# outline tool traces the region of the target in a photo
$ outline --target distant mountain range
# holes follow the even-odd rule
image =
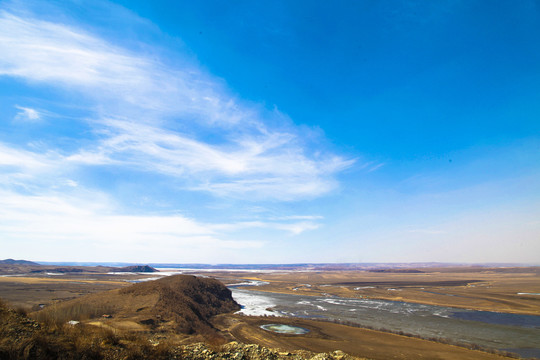
[[[23,260],[6,259],[4,260],[0,260],[0,264],[13,265],[22,265],[35,266],[39,266],[40,264],[31,261]]]
[[[540,266],[540,264],[508,263],[455,263],[433,262],[399,263],[305,263],[283,264],[214,264],[192,263],[150,263],[146,264],[123,262],[40,262],[39,263],[23,260],[5,259],[7,260],[0,260],[0,264],[15,265],[29,265],[36,266],[43,265],[66,266],[90,266],[123,267],[122,271],[145,272],[151,272],[148,267],[155,268],[170,268],[183,269],[206,270],[223,270],[227,269],[238,270],[367,270],[435,268],[466,267],[509,267]],[[138,267],[142,268],[147,267],[145,270],[134,270]]]
[[[418,262],[416,263],[305,263],[283,264],[214,264],[192,263],[148,263],[147,265],[154,268],[172,268],[183,269],[206,270],[222,270],[226,269],[241,270],[357,270],[380,269],[400,269],[423,268],[465,267],[510,267],[539,266],[540,264],[508,263],[454,263],[432,262]],[[84,263],[78,262],[57,262],[53,263],[45,262],[40,262],[41,264],[54,265],[77,266],[107,266],[124,267],[128,266],[141,265],[140,263],[104,262],[105,263],[91,262]]]

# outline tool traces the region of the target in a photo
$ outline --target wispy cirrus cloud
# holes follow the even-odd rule
[[[290,200],[321,195],[337,186],[331,175],[352,165],[353,160],[345,160],[336,156],[319,160],[308,158],[300,147],[289,144],[294,139],[291,134],[276,132],[272,134],[245,136],[220,145],[214,145],[195,140],[177,132],[171,132],[155,126],[108,119],[105,123],[107,127],[108,136],[97,144],[94,150],[86,149],[69,157],[73,161],[98,164],[120,164],[176,177],[185,177],[197,185],[191,185],[188,189],[208,191],[217,195],[238,197],[248,193],[255,200],[267,199]]]
[[[38,122],[42,120],[42,116],[38,110],[32,108],[19,106],[17,105],[18,106],[14,106],[19,110],[18,112],[15,116],[14,120],[18,122],[28,122],[33,123]]]
[[[96,106],[107,115],[114,113],[121,116],[137,114],[136,122],[163,122],[165,117],[174,117],[176,121],[187,118],[191,121],[203,122],[207,124],[233,125],[241,122],[245,125],[258,115],[255,110],[242,107],[234,96],[227,94],[223,83],[198,69],[197,65],[182,60],[182,67],[173,68],[165,65],[147,54],[136,53],[92,34],[78,27],[44,21],[34,17],[21,17],[0,9],[0,49],[4,55],[0,59],[0,74],[19,78],[38,83],[46,83],[56,87],[60,86],[83,94],[96,102]]]
[[[44,171],[52,165],[57,160],[57,156],[52,154],[37,153],[22,149],[17,149],[2,143],[0,143],[0,166],[4,167],[4,172],[28,172],[34,172]]]
[[[227,224],[220,224],[212,225],[212,228],[218,231],[237,231],[239,230],[256,228],[263,229],[268,229],[285,231],[293,235],[298,235],[304,232],[318,229],[321,225],[312,221],[287,222],[271,221],[247,221],[245,222],[239,222]]]
[[[8,78],[30,89],[52,89],[60,106],[48,108],[49,101],[32,98],[27,103],[17,99],[13,106],[18,110],[11,124],[14,130],[22,122],[44,122],[31,135],[23,141],[6,137],[0,138],[0,233],[5,252],[27,251],[31,244],[40,244],[32,257],[38,260],[41,248],[47,246],[47,254],[61,254],[65,250],[74,259],[119,260],[118,253],[128,259],[141,259],[140,254],[164,261],[209,261],[217,249],[233,252],[262,247],[266,243],[237,235],[258,229],[296,235],[320,228],[322,216],[259,216],[249,212],[207,221],[184,215],[188,211],[174,200],[164,208],[131,207],[126,200],[130,195],[118,194],[118,183],[142,187],[146,186],[135,173],[160,179],[161,191],[171,197],[186,193],[205,193],[229,203],[264,201],[277,202],[310,199],[329,193],[338,186],[336,175],[356,162],[327,150],[324,138],[313,136],[306,127],[298,128],[283,114],[243,100],[229,90],[224,82],[201,69],[198,64],[177,53],[178,61],[162,61],[149,44],[142,46],[144,52],[125,45],[121,39],[106,38],[64,17],[62,22],[48,21],[30,10],[19,11],[0,4],[0,79]],[[164,247],[170,250],[170,258],[166,259],[161,252]],[[82,255],[76,252],[81,248],[92,249]],[[48,132],[42,141],[39,130]]]
[[[310,150],[293,126],[268,127],[265,117],[274,115],[237,99],[226,90],[222,82],[199,70],[196,65],[186,65],[180,68],[173,68],[143,54],[137,54],[76,27],[30,18],[19,17],[5,11],[0,11],[0,52],[6,55],[0,58],[0,74],[75,91],[88,98],[97,116],[90,120],[99,140],[67,156],[68,160],[81,165],[108,165],[134,167],[188,181],[186,189],[209,192],[217,196],[245,197],[256,200],[295,200],[323,195],[336,187],[335,175],[353,164],[355,160],[319,151]],[[177,131],[178,124],[188,124],[189,131]]]

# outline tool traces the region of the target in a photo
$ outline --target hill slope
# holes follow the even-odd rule
[[[119,360],[132,359],[176,360],[187,359],[200,360],[239,359],[252,360],[275,359],[352,360],[357,359],[335,350],[332,354],[317,354],[307,351],[282,352],[276,349],[270,349],[256,345],[246,345],[233,342],[223,345],[218,348],[200,343],[187,345],[177,345],[169,343],[151,345],[149,338],[141,337],[124,337],[109,330],[97,328],[93,326],[63,327],[52,331],[8,307],[0,301],[0,359],[72,360],[87,359]]]
[[[115,327],[119,323],[132,329],[150,328],[152,330],[181,332],[187,334],[208,332],[213,328],[209,321],[212,316],[241,309],[239,305],[233,300],[230,290],[217,280],[208,278],[200,278],[188,275],[175,275],[152,281],[139,283],[125,288],[87,295],[71,300],[59,303],[39,311],[34,314],[37,319],[44,320],[50,319],[59,324],[72,320],[84,320],[99,319],[106,322],[107,326]],[[104,314],[108,319],[103,319]]]

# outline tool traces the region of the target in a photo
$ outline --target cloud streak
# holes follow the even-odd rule
[[[9,9],[0,5],[0,79],[7,78],[29,89],[34,94],[54,92],[54,100],[32,98],[30,103],[40,107],[26,106],[22,101],[12,104],[17,110],[10,124],[14,132],[22,130],[20,125],[41,122],[39,129],[26,126],[24,132],[34,132],[24,139],[4,137],[0,140],[0,235],[5,253],[45,260],[41,254],[69,255],[71,260],[118,261],[143,261],[142,254],[150,261],[211,261],[229,251],[232,260],[236,253],[265,246],[266,242],[250,236],[258,230],[295,236],[320,228],[323,217],[310,215],[264,216],[242,213],[206,221],[182,215],[189,213],[176,198],[161,208],[159,196],[181,197],[186,193],[193,197],[217,198],[233,208],[235,203],[270,202],[291,202],[323,196],[338,187],[337,175],[354,164],[356,160],[337,155],[328,149],[323,137],[305,127],[299,128],[283,114],[246,101],[231,93],[224,82],[201,69],[198,64],[177,53],[173,59],[160,59],[149,45],[144,45],[144,52],[125,45],[122,39],[105,38],[79,24],[73,25],[66,16],[61,23],[48,21],[28,10],[13,12],[20,3]],[[136,189],[147,186],[145,176],[160,181],[159,195],[149,201],[154,208],[146,208],[143,200],[132,206],[128,195],[117,190],[125,185]],[[227,222],[228,218],[247,220]],[[167,248],[168,258],[160,252]]]
[[[312,221],[308,221],[292,222],[288,223],[284,222],[274,222],[252,221],[245,222],[240,222],[228,224],[220,224],[214,225],[211,227],[217,231],[239,231],[239,230],[256,228],[263,229],[271,229],[276,230],[285,231],[293,235],[298,235],[304,232],[318,229],[320,225]]]
[[[78,92],[90,100],[96,115],[90,122],[99,139],[97,142],[66,156],[67,160],[80,165],[107,165],[124,166],[185,180],[185,189],[208,192],[220,197],[241,197],[256,200],[290,201],[320,196],[333,190],[337,185],[335,175],[353,164],[354,160],[328,153],[310,150],[293,126],[287,125],[269,128],[265,119],[276,115],[240,101],[228,93],[221,82],[213,79],[193,65],[187,65],[181,68],[170,68],[156,60],[125,49],[77,28],[31,18],[22,18],[1,10],[0,15],[0,53],[6,54],[0,58],[0,75],[21,78],[34,83],[42,83]],[[27,119],[38,115],[30,108],[20,108]],[[189,132],[175,131],[179,124],[188,124]],[[211,143],[206,138],[215,139]]]
[[[31,108],[19,106],[15,106],[19,111],[16,115],[14,119],[15,121],[22,122],[38,122],[42,120],[41,115],[37,110]]]

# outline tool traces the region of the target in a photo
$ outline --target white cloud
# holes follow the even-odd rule
[[[30,188],[44,181],[50,177],[56,177],[60,176],[60,168],[62,157],[58,154],[52,151],[48,151],[41,153],[37,153],[22,149],[16,149],[6,144],[0,142],[0,185],[4,187],[14,186],[22,188]]]
[[[31,108],[19,106],[15,106],[19,111],[15,116],[14,120],[20,122],[37,122],[41,121],[41,114],[36,110]]]
[[[320,196],[333,190],[337,185],[336,181],[324,179],[311,178],[306,174],[301,174],[306,176],[288,177],[286,178],[276,177],[236,180],[226,182],[206,183],[192,189],[208,191],[219,196],[229,196],[239,198],[246,198],[252,200],[264,200],[271,199],[283,201],[292,201],[301,198],[311,198]]]
[[[75,196],[68,196],[64,194],[36,195],[24,195],[0,189],[0,232],[4,246],[14,249],[24,249],[30,254],[33,250],[25,247],[28,241],[39,245],[39,254],[33,256],[38,259],[53,258],[57,254],[62,257],[68,250],[66,244],[73,243],[85,246],[79,250],[85,252],[82,258],[89,260],[99,258],[99,253],[104,249],[115,252],[110,260],[125,258],[125,254],[131,255],[130,261],[144,256],[134,254],[131,247],[151,252],[167,252],[167,256],[159,255],[156,259],[170,258],[176,254],[178,261],[188,261],[184,254],[189,253],[201,259],[205,258],[204,250],[209,247],[213,249],[235,249],[256,248],[262,246],[262,242],[254,241],[224,240],[211,226],[180,215],[157,216],[145,215],[119,215],[106,195],[98,193],[79,193]],[[80,254],[70,253],[72,257],[81,258]]]
[[[38,171],[46,168],[51,165],[51,158],[45,154],[38,154],[24,150],[19,150],[2,143],[0,143],[0,166],[5,167],[10,167],[20,169],[25,169],[28,171]]]
[[[75,181],[71,179],[66,179],[65,184],[66,185],[70,187],[77,187],[78,185],[79,184]]]
[[[26,149],[16,148],[12,145],[0,142],[0,189],[24,189],[24,191],[35,193],[46,192],[51,189],[70,188],[78,187],[78,182],[70,177],[74,171],[74,164],[64,156],[53,150],[44,150],[39,145],[32,151]]]
[[[140,56],[120,47],[111,44],[80,29],[33,18],[22,18],[0,10],[0,56],[0,75],[7,75],[66,87],[102,101],[114,101],[116,107],[119,101],[143,110],[162,114],[189,115],[210,122],[221,121],[234,123],[247,113],[237,111],[237,106],[233,98],[222,98],[216,91],[219,86],[218,82],[213,81],[195,67],[179,69],[170,69],[146,56]]]
[[[239,197],[244,199],[288,201],[316,197],[327,193],[336,187],[335,174],[352,165],[355,161],[331,154],[321,155],[303,144],[297,129],[287,126],[268,128],[265,117],[273,115],[241,101],[227,91],[221,82],[199,70],[196,65],[185,65],[181,68],[171,68],[146,55],[140,55],[104,40],[78,28],[31,18],[22,18],[0,10],[0,75],[20,78],[33,82],[44,83],[78,92],[92,100],[99,116],[90,123],[101,140],[65,156],[71,164],[125,166],[185,180],[186,189],[209,192],[217,196]],[[188,128],[188,132],[178,132],[175,128]],[[28,115],[32,109],[24,108]],[[209,134],[213,142],[206,140]]]
[[[306,231],[314,230],[318,229],[320,225],[314,222],[310,221],[304,221],[288,223],[281,222],[263,221],[247,221],[243,222],[239,222],[228,224],[222,224],[212,225],[212,229],[219,231],[237,231],[245,229],[261,228],[262,229],[270,229],[284,231],[288,232],[293,235],[298,235]]]
[[[183,59],[178,67],[164,65],[150,50],[141,54],[72,25],[66,17],[61,24],[26,15],[16,16],[5,10],[0,11],[0,76],[19,80],[29,87],[51,87],[60,94],[79,97],[78,110],[84,108],[84,119],[60,113],[13,104],[18,110],[15,121],[36,122],[47,118],[47,131],[51,134],[60,129],[65,138],[58,142],[47,140],[31,139],[32,144],[0,142],[0,233],[3,251],[42,260],[68,257],[75,260],[139,260],[144,256],[163,261],[206,261],[227,251],[233,256],[238,252],[263,246],[263,241],[243,240],[235,235],[247,229],[266,229],[296,235],[319,227],[320,216],[289,216],[228,224],[208,223],[176,214],[154,215],[141,208],[126,210],[127,206],[118,202],[121,197],[110,192],[107,176],[100,178],[99,189],[89,189],[86,177],[97,166],[102,171],[114,169],[115,175],[134,171],[147,172],[173,182],[163,181],[168,191],[204,191],[219,197],[232,197],[246,201],[292,201],[325,195],[338,185],[335,175],[355,162],[325,151],[323,144],[307,144],[306,128],[298,129],[282,114],[265,110],[260,105],[248,103],[231,94],[222,81],[204,72],[195,64]],[[67,119],[82,122],[93,131],[83,139],[65,131],[63,123]],[[140,181],[137,176],[130,176],[127,183]],[[106,259],[102,255],[103,250],[110,254]]]
[[[353,164],[353,160],[345,160],[336,156],[319,161],[309,158],[303,154],[301,148],[287,143],[293,136],[285,133],[276,133],[260,137],[259,141],[242,139],[219,146],[208,144],[191,139],[176,132],[166,131],[157,127],[148,125],[116,120],[107,120],[109,136],[96,146],[96,151],[85,150],[69,157],[69,161],[91,164],[120,164],[176,177],[185,177],[191,179],[204,179],[204,183],[191,187],[191,189],[208,191],[220,196],[240,197],[247,193],[254,200],[266,199],[293,200],[298,198],[319,196],[333,189],[337,185],[329,176]]]

